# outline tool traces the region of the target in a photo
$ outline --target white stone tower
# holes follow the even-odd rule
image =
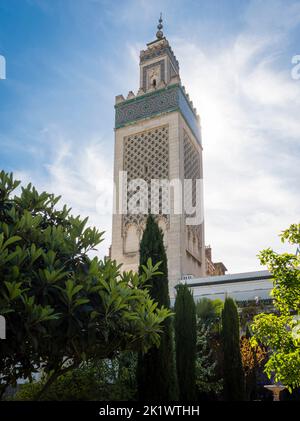
[[[189,219],[185,209],[181,212],[175,209],[172,199],[174,192],[170,197],[170,213],[164,209],[162,202],[163,187],[155,191],[151,189],[151,180],[168,180],[178,186],[178,180],[184,185],[184,179],[202,179],[202,149],[199,117],[181,82],[179,72],[179,64],[169,44],[162,31],[162,20],[160,16],[156,40],[147,44],[147,49],[140,52],[140,86],[136,96],[131,90],[126,99],[122,95],[116,96],[114,177],[115,189],[115,207],[113,216],[111,257],[123,265],[123,270],[137,270],[139,261],[139,245],[147,216],[145,211],[128,213],[131,198],[140,191],[133,180],[142,179],[150,189],[144,196],[140,195],[139,202],[148,201],[149,212],[153,213],[153,206],[160,210],[155,213],[159,224],[163,231],[168,260],[170,295],[174,296],[174,287],[183,276],[190,275],[197,277],[205,275],[204,221],[202,217],[196,224],[188,225]],[[203,209],[203,193],[197,191],[197,203],[195,181],[190,188],[193,205]],[[183,197],[189,189],[185,189]]]

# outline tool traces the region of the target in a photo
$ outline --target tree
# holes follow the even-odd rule
[[[44,392],[40,400],[51,401],[84,401],[101,400],[101,395],[104,388],[103,376],[103,372],[105,368],[105,360],[101,360],[95,364],[89,363],[84,363],[79,367],[65,373],[58,377]],[[38,381],[26,383],[22,385],[13,397],[8,397],[8,399],[12,399],[18,401],[33,401],[43,388],[47,380],[47,376],[42,376],[42,378]]]
[[[223,386],[223,355],[221,331],[221,316],[224,303],[220,298],[212,300],[205,297],[196,302],[197,326],[197,349],[196,372],[196,380],[198,393],[200,393],[200,397],[206,399],[216,399],[222,390]]]
[[[197,320],[197,341],[196,364],[195,372],[196,374],[196,383],[198,391],[201,395],[205,394],[205,395],[213,393],[214,394],[218,394],[223,389],[222,380],[217,377],[217,361],[214,357],[213,352],[214,351],[211,345],[211,340],[210,336],[209,327],[206,326],[199,317]]]
[[[170,315],[170,311],[152,301],[146,288],[142,288],[157,271],[158,265],[152,265],[150,260],[141,267],[140,275],[131,273],[121,273],[119,265],[108,259],[101,261],[96,257],[90,259],[89,254],[102,240],[102,233],[93,228],[86,228],[87,219],[71,216],[65,205],[61,210],[55,209],[60,198],[45,192],[39,194],[31,184],[21,190],[20,195],[12,197],[12,193],[21,183],[14,180],[12,175],[1,171],[0,176],[0,314],[5,316],[7,328],[7,340],[1,341],[0,356],[0,398],[8,385],[15,385],[18,378],[31,378],[33,373],[42,369],[48,377],[45,389],[62,374],[79,366],[82,362],[90,359],[111,358],[116,352],[127,349],[146,350],[151,346],[159,344],[162,322]]]
[[[69,371],[57,378],[45,392],[42,396],[42,400],[51,401],[90,401],[94,400],[101,401],[125,401],[134,400],[136,393],[136,353],[130,351],[128,352],[122,352],[113,359],[106,359],[86,362],[82,363],[79,367]],[[43,377],[38,381],[22,384],[16,394],[12,397],[7,396],[7,399],[32,401],[44,386],[47,378]]]
[[[266,358],[266,351],[263,347],[259,345],[255,346],[251,346],[251,334],[247,326],[246,335],[242,336],[240,343],[242,363],[244,371],[245,377],[245,393],[247,401],[252,399],[251,398],[256,396],[257,370],[262,367],[265,362]]]
[[[217,331],[219,330],[219,324],[223,307],[223,301],[219,299],[212,300],[205,297],[201,299],[196,303],[196,310],[197,316],[205,326]]]
[[[266,265],[273,276],[273,287],[272,294],[274,301],[275,313],[271,314],[260,314],[255,316],[252,328],[254,335],[251,342],[255,346],[260,342],[264,344],[268,350],[268,360],[265,366],[265,371],[269,378],[274,377],[274,381],[283,383],[291,391],[296,388],[300,387],[300,274],[300,257],[299,253],[300,235],[300,224],[292,224],[288,229],[282,232],[280,236],[282,241],[298,247],[297,253],[288,253],[278,254],[269,248],[262,251],[259,255],[261,264]]]
[[[172,323],[172,319],[168,318],[163,323],[163,331],[161,337],[159,348],[155,347],[150,348],[146,353],[140,353],[138,358],[137,375],[137,379],[139,400],[152,401],[168,401],[177,400],[178,396],[178,391],[175,360],[174,349],[174,339]],[[142,273],[142,268],[150,257],[154,266],[161,262],[160,267],[160,275],[152,278],[148,283],[148,285],[151,297],[161,306],[169,308],[170,304],[168,285],[168,276],[167,259],[163,241],[163,234],[153,217],[150,214],[147,219],[146,227],[144,231],[140,246],[140,273]]]
[[[190,290],[186,284],[181,284],[176,288],[177,292],[175,304],[175,332],[176,354],[176,362],[180,400],[185,401],[190,401],[195,400],[195,372],[196,350],[196,315],[194,299]]]
[[[232,298],[227,297],[224,304],[224,308],[222,312],[222,340],[224,356],[223,368],[224,378],[224,396],[226,401],[242,401],[245,397],[245,386],[244,375],[241,358],[240,348],[240,344],[239,321],[237,307]]]

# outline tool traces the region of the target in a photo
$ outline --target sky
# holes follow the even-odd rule
[[[99,248],[99,256],[106,255],[111,241],[112,179],[114,140],[114,103],[116,95],[138,90],[139,76],[139,51],[155,38],[157,21],[161,11],[164,19],[164,32],[180,64],[181,79],[201,118],[203,145],[204,177],[205,241],[212,246],[214,261],[223,261],[230,273],[263,269],[257,257],[259,251],[269,246],[279,251],[285,250],[277,235],[292,223],[299,222],[300,198],[300,81],[293,57],[300,55],[300,0],[0,0],[0,54],[6,63],[6,79],[0,79],[0,168],[13,173],[25,185],[31,181],[40,191],[46,190],[62,196],[62,202],[72,207],[72,213],[89,217],[89,223],[105,231],[105,239]]]

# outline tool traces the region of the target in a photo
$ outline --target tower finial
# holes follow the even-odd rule
[[[163,38],[163,34],[162,30],[163,28],[162,21],[163,23],[162,17],[162,13],[160,13],[159,24],[157,26],[158,31],[157,31],[156,35],[158,39],[162,39]]]

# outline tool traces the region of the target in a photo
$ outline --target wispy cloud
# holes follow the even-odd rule
[[[206,234],[206,241],[212,244],[215,259],[223,261],[231,272],[236,271],[254,270],[260,266],[256,257],[260,249],[270,246],[281,249],[277,234],[291,223],[299,220],[300,202],[299,192],[300,126],[299,114],[300,98],[300,84],[291,79],[289,68],[283,71],[277,69],[278,46],[284,44],[285,33],[271,31],[270,9],[258,9],[262,2],[253,2],[247,16],[248,25],[228,47],[219,52],[218,56],[207,56],[200,47],[180,39],[174,40],[173,46],[180,60],[182,71],[182,78],[186,83],[191,97],[196,105],[201,116],[204,146],[204,167]],[[293,6],[280,19],[280,28],[286,29],[300,22],[300,14],[296,19],[295,14],[299,10]],[[265,32],[253,35],[252,29],[255,24],[255,17],[268,25],[268,37]],[[275,16],[278,11],[275,6]]]
[[[108,250],[111,240],[111,236],[113,183],[112,172],[112,163],[105,158],[106,154],[102,140],[96,137],[85,142],[80,148],[75,147],[71,139],[66,138],[65,134],[59,132],[58,128],[53,129],[45,129],[44,134],[48,141],[52,146],[52,158],[49,158],[49,162],[44,169],[43,176],[40,180],[35,172],[28,170],[16,172],[15,177],[22,180],[23,185],[31,182],[41,191],[45,190],[62,196],[60,206],[66,205],[72,208],[71,214],[83,217],[89,217],[88,225],[97,227],[101,231],[105,231],[104,240],[100,245],[98,249],[98,254],[102,257],[108,254]]]
[[[100,255],[106,254],[111,240],[111,214],[107,210],[112,209],[113,133],[113,99],[116,94],[138,89],[138,51],[145,46],[139,40],[140,30],[145,37],[149,23],[149,34],[154,35],[156,21],[160,10],[169,10],[168,18],[177,36],[169,39],[181,66],[181,78],[201,116],[204,151],[204,195],[206,242],[212,244],[214,260],[222,260],[231,272],[253,270],[260,267],[256,255],[260,249],[270,246],[281,249],[277,234],[291,223],[299,220],[300,200],[299,192],[300,126],[299,114],[300,100],[300,82],[291,78],[291,56],[300,52],[288,53],[294,41],[294,32],[300,23],[300,5],[298,1],[286,0],[254,0],[247,2],[248,7],[240,5],[237,27],[225,34],[226,42],[211,30],[219,25],[211,14],[220,2],[203,2],[203,10],[209,10],[210,18],[206,21],[204,13],[194,16],[193,11],[199,8],[197,1],[185,2],[170,0],[111,2],[104,0],[85,2],[66,2],[63,9],[42,0],[28,0],[29,4],[55,16],[60,23],[74,23],[75,45],[71,44],[74,34],[67,31],[67,50],[51,50],[39,55],[38,62],[49,77],[44,84],[27,86],[27,95],[21,92],[22,102],[11,106],[11,110],[19,105],[18,121],[12,135],[4,130],[0,139],[5,157],[19,154],[17,162],[12,160],[22,181],[32,181],[38,188],[63,195],[62,202],[73,207],[73,213],[90,217],[90,223],[105,231],[105,241],[100,248]],[[40,163],[36,168],[28,168],[28,162]],[[27,60],[32,60],[32,46]],[[168,38],[168,24],[165,32]]]

